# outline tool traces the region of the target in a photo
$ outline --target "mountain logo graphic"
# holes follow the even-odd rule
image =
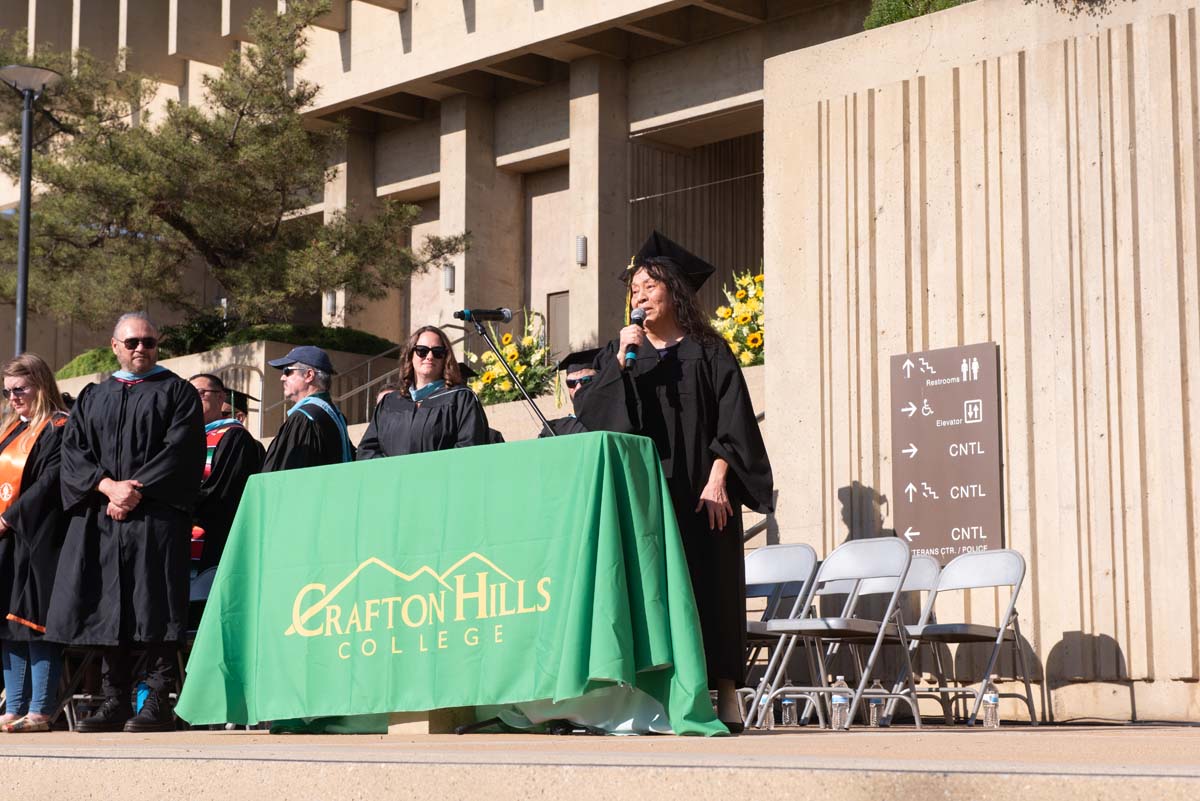
[[[367,558],[331,588],[321,583],[312,583],[302,587],[294,600],[291,623],[284,635],[316,636],[320,634],[343,633],[352,630],[369,631],[377,624],[388,629],[396,627],[397,618],[410,628],[437,619],[443,622],[447,613],[447,596],[453,598],[450,605],[456,621],[466,619],[466,610],[474,606],[473,619],[482,619],[497,615],[542,611],[549,607],[549,577],[537,581],[536,595],[542,600],[536,605],[526,603],[535,596],[533,591],[526,592],[526,580],[518,580],[479,552],[470,552],[441,573],[427,564],[411,572],[404,572],[375,557]],[[333,602],[370,567],[378,568],[408,584],[423,578],[437,582],[433,592],[423,589],[408,595],[399,594],[352,603],[346,625],[341,625],[342,606]]]

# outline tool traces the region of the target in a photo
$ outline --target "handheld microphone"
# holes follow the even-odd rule
[[[477,322],[486,322],[486,321],[507,323],[511,322],[513,315],[512,311],[507,308],[500,308],[498,309],[464,309],[453,313],[454,318],[466,321]]]
[[[630,315],[630,322],[636,325],[640,328],[644,326],[646,315],[645,310],[639,307],[633,310]],[[624,357],[626,366],[632,364],[637,359],[637,347],[631,344],[626,346]]]

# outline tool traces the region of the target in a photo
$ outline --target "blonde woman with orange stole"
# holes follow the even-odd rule
[[[6,692],[6,708],[0,719],[0,731],[11,733],[49,731],[62,660],[61,646],[41,639],[65,527],[59,484],[60,444],[67,411],[50,368],[41,358],[28,352],[8,362],[2,369],[5,410],[0,425],[0,641]]]

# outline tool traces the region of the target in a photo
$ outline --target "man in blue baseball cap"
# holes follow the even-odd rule
[[[353,461],[354,453],[348,435],[345,418],[333,403],[329,390],[331,378],[335,371],[327,354],[316,346],[297,346],[282,358],[269,361],[269,365],[282,371],[281,379],[285,399],[295,404],[287,411],[287,417],[269,448],[261,471],[269,472]]]

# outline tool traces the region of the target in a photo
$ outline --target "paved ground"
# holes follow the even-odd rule
[[[255,732],[188,732],[166,735],[82,735],[66,733],[0,737],[0,766],[6,787],[18,797],[87,799],[200,798],[475,798],[739,798],[769,795],[785,798],[855,799],[904,797],[973,798],[1190,799],[1200,799],[1200,726],[1009,727],[1001,731],[893,728],[888,730],[757,732],[736,738],[674,738],[556,737],[531,735],[282,737]]]

